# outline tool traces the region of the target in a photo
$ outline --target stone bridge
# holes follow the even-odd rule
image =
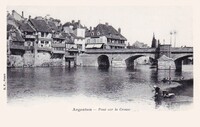
[[[168,57],[173,59],[175,67],[173,68],[180,69],[182,68],[182,60],[183,60],[189,57],[193,56],[193,48],[190,48],[186,47],[184,48],[170,48],[170,51],[160,50],[157,48],[145,48],[125,49],[94,49],[86,50],[85,53],[80,55],[77,59],[77,64],[83,66],[100,66],[110,67],[108,66],[115,67],[134,67],[134,60],[135,60],[140,57],[145,56],[147,56],[157,61],[158,58],[161,57],[160,54],[168,56]]]

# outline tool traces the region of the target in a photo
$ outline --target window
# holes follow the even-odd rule
[[[100,38],[100,42],[103,42],[103,40],[104,39]]]
[[[42,37],[44,37],[44,33],[42,31],[41,36]]]

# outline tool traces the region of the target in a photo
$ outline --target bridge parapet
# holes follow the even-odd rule
[[[171,52],[178,52],[182,53],[183,52],[193,52],[193,47],[177,47],[179,48],[175,47],[177,48],[171,48]]]
[[[85,51],[85,53],[90,54],[99,54],[103,53],[108,54],[122,54],[137,53],[154,53],[156,52],[156,48],[134,48],[132,49],[90,49]]]

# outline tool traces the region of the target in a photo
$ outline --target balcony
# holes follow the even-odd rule
[[[25,35],[25,38],[35,39],[36,37],[33,35]]]
[[[66,50],[69,52],[77,52],[77,54],[79,50],[77,49],[79,48],[71,48]]]
[[[65,48],[65,44],[63,43],[52,43],[52,47],[55,48]]]
[[[25,50],[25,46],[23,45],[11,44],[10,47],[10,49],[14,49]]]
[[[51,41],[52,43],[53,39],[52,38],[46,37],[39,37],[37,38],[41,41]]]
[[[53,53],[56,54],[65,54],[65,51],[61,50],[53,50]]]
[[[32,46],[25,46],[25,50],[33,50],[35,48]]]
[[[36,46],[37,50],[40,51],[45,51],[52,52],[52,51],[51,47],[42,47]]]

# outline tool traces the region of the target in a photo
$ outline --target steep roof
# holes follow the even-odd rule
[[[49,26],[51,29],[52,30],[56,32],[62,31],[61,30],[61,29],[57,27],[55,23],[53,21],[49,21],[47,22]]]
[[[34,28],[32,28],[32,27],[28,22],[22,21],[24,22],[19,22],[19,29],[20,29],[25,32],[35,32]]]
[[[106,36],[108,38],[123,40],[126,40],[126,38],[119,33],[115,28],[112,27],[114,26],[103,24],[98,24],[92,31],[88,30],[86,33],[86,37],[90,37],[94,38],[102,36]]]
[[[66,33],[62,32],[62,35],[65,39],[66,37],[66,43],[69,44],[74,44],[74,39],[71,33]]]
[[[11,36],[12,41],[18,41],[22,42],[25,41],[22,37],[18,31],[8,31],[8,36]]]
[[[85,28],[79,23],[81,22],[67,22],[62,26],[65,27],[73,26],[73,30],[77,29],[78,28]]]
[[[33,26],[36,30],[36,31],[41,32],[46,32],[51,33],[52,32],[50,27],[46,22],[45,20],[41,19],[29,19],[29,20]]]
[[[59,32],[60,33],[54,33],[52,37],[52,38],[57,39],[62,39],[62,40],[66,39],[65,35],[64,37],[63,34]]]
[[[9,24],[7,24],[7,31],[10,31],[12,29],[16,29],[13,25]]]

